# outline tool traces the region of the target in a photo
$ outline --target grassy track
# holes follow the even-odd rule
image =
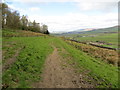
[[[42,66],[47,55],[53,50],[49,44],[50,44],[51,40],[52,39],[48,39],[43,37],[12,37],[14,38],[5,39],[7,38],[3,39],[3,43],[6,42],[12,42],[14,41],[16,45],[15,47],[18,45],[22,48],[22,49],[19,54],[19,56],[17,56],[17,60],[16,61],[12,66],[10,69],[6,70],[3,74],[3,83],[6,84],[11,87],[28,87],[29,83],[40,79],[40,74],[42,71]],[[6,48],[11,50],[11,52],[10,51],[5,54],[6,56],[13,55],[15,54],[13,53],[15,49],[16,48],[12,49],[9,48],[11,47],[3,47],[3,52],[4,50],[4,48]]]
[[[107,64],[102,61],[98,59],[98,60],[89,56],[85,53],[81,52],[83,51],[78,50],[72,46],[71,46],[64,42],[60,40],[58,40],[57,42],[59,41],[59,44],[61,44],[61,46],[65,48],[65,50],[69,52],[70,53],[69,55],[73,57],[73,61],[78,63],[78,69],[80,65],[81,66],[88,70],[90,70],[90,71],[89,75],[93,76],[100,84],[101,85],[97,87],[104,87],[102,88],[107,87],[118,87],[118,68],[111,65]]]
[[[9,53],[10,55],[11,57],[16,52],[14,50],[14,49],[9,50],[10,46],[9,48],[9,42],[14,42],[14,47],[16,47],[16,51],[18,47],[20,47],[22,48],[14,64],[8,69],[3,73],[3,85],[5,85],[11,87],[30,87],[30,84],[33,82],[40,80],[40,73],[41,75],[43,65],[46,58],[53,50],[52,45],[54,45],[58,48],[63,48],[68,52],[71,57],[73,57],[73,62],[77,62],[79,64],[76,66],[79,70],[81,66],[90,71],[89,74],[91,76],[95,78],[99,83],[100,80],[100,86],[98,87],[118,87],[118,68],[111,65],[107,64],[100,60],[95,59],[89,56],[85,53],[77,49],[70,45],[69,45],[61,39],[60,38],[45,36],[47,37],[19,37],[3,38],[3,52],[7,50],[12,51],[14,52],[14,53],[5,52],[6,54],[5,53],[6,57]],[[4,62],[7,62],[7,59],[5,59],[6,61]],[[8,44],[8,45],[4,45],[4,44]],[[4,66],[4,63],[3,64]]]

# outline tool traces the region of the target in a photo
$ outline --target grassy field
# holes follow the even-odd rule
[[[114,48],[119,48],[118,45],[118,33],[119,29],[118,26],[113,26],[115,27],[112,27],[100,29],[88,31],[80,31],[82,32],[78,31],[75,33],[75,31],[67,33],[60,34],[56,34],[56,36],[62,36],[67,38],[72,39],[83,42],[85,42],[89,43],[90,42],[98,44],[100,46],[102,46]],[[104,43],[101,43],[102,42]]]
[[[115,88],[118,87],[118,67],[108,64],[103,61],[99,59],[96,59],[88,55],[82,51],[68,44],[60,38],[48,36],[42,36],[40,37],[3,37],[3,49],[2,47],[3,53],[3,65],[4,67],[5,63],[9,62],[10,58],[14,58],[13,57],[18,51],[18,56],[17,54],[13,64],[3,72],[3,85],[4,87],[21,88],[26,88],[26,87],[30,88],[32,83],[37,81],[41,80],[41,78],[40,76],[42,72],[43,65],[47,56],[53,51],[53,45],[58,48],[60,49],[64,48],[69,54],[68,54],[64,57],[71,56],[72,58],[72,62],[77,62],[76,68],[79,69],[80,72],[85,72],[80,68],[82,67],[85,69],[90,71],[87,76],[91,76],[99,83],[98,87],[111,87]]]
[[[118,33],[115,33],[111,34],[99,34],[98,36],[92,37],[81,37],[77,38],[78,40],[83,41],[102,41],[113,44],[118,44]]]
[[[3,38],[3,56],[4,54],[3,63],[3,67],[6,61],[7,63],[10,57],[11,59],[18,50],[18,48],[21,48],[20,52],[19,50],[19,55],[18,55],[14,64],[8,69],[4,72],[3,73],[3,83],[6,84],[11,87],[28,87],[28,84],[31,84],[29,83],[40,79],[40,74],[42,71],[42,66],[46,57],[52,50],[51,46],[50,45],[51,39],[49,39],[42,37],[15,37],[11,38]]]
[[[105,34],[101,33],[103,34],[82,34],[69,36],[72,38],[78,41],[85,42],[104,42],[105,44],[101,46],[105,46],[114,48],[118,48],[118,33],[111,33]],[[112,45],[107,45],[107,44],[111,44]]]

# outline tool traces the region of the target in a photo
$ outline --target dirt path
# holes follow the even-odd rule
[[[65,59],[64,59],[60,56],[57,48],[54,48],[54,50],[52,54],[46,59],[45,66],[44,71],[43,69],[42,80],[40,82],[34,83],[33,87],[38,88],[92,88],[93,86],[92,84],[85,81],[83,79],[84,76],[81,74],[76,73],[73,67],[72,66],[67,64]]]

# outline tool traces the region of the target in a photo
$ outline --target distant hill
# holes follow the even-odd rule
[[[118,31],[118,26],[114,26],[114,27],[105,28],[97,29],[81,29],[69,32],[58,34],[55,35],[64,35],[62,36],[73,34],[90,34],[103,33],[117,33]]]
[[[100,29],[96,29],[89,31],[81,32],[84,33],[117,33],[118,31],[118,26],[113,26],[115,27],[104,28]]]

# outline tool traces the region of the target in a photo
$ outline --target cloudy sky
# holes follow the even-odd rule
[[[120,0],[99,0],[101,1],[95,0],[4,0],[9,6],[11,8],[19,11],[21,16],[26,14],[31,21],[36,20],[36,22],[47,24],[50,32],[63,32],[71,31],[79,29],[94,28],[100,28],[111,27],[117,25],[118,25],[118,1]]]

